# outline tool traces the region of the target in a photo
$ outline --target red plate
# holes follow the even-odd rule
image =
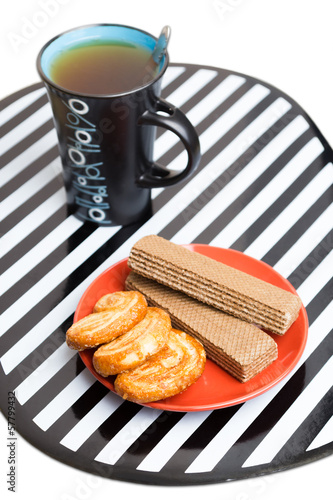
[[[156,402],[143,405],[155,408],[172,411],[199,411],[216,409],[231,406],[244,402],[265,392],[283,379],[295,366],[299,360],[304,350],[308,332],[308,320],[303,304],[298,318],[284,336],[270,334],[278,344],[278,359],[262,372],[246,383],[239,382],[213,362],[208,360],[203,374],[197,382],[181,394]],[[200,253],[257,277],[296,294],[295,290],[290,283],[266,263],[255,259],[235,250],[219,248],[201,244],[184,245],[188,249]],[[123,290],[125,280],[130,270],[127,265],[127,258],[109,268],[94,280],[84,293],[79,303],[74,316],[74,321],[77,321],[91,312],[98,299],[107,293]],[[92,365],[93,348],[80,352],[83,362],[98,380],[114,392],[114,377],[102,378],[94,369]]]

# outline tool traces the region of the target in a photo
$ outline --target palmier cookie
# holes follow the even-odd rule
[[[125,334],[117,338],[111,342],[98,348],[95,352],[93,358],[93,365],[96,371],[101,375],[105,377],[123,372],[123,371],[134,368],[142,363],[148,358],[160,350],[165,344],[171,330],[171,321],[169,315],[160,308],[148,307],[147,312],[143,320]]]
[[[100,312],[94,312],[74,323],[68,330],[66,334],[66,341],[69,347],[80,351],[89,348],[95,347],[108,342],[128,331],[143,319],[147,311],[147,303],[145,298],[140,292],[132,291],[119,291],[108,295],[108,307],[104,310],[100,308]]]
[[[125,399],[138,403],[147,403],[170,397],[182,392],[195,382],[203,373],[206,361],[206,357],[204,348],[198,340],[182,331],[178,330],[172,329],[166,344],[163,349],[149,359],[144,363],[138,367],[118,375],[115,381],[115,389],[117,393]]]

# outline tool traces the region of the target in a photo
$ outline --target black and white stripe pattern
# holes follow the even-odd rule
[[[199,169],[190,180],[167,189],[156,189],[153,193],[153,216],[142,225],[94,229],[67,215],[65,195],[50,108],[44,89],[38,84],[4,100],[1,122],[3,128],[1,185],[3,202],[0,216],[4,234],[1,248],[3,267],[0,337],[2,386],[1,405],[5,410],[7,390],[16,390],[19,432],[38,447],[60,460],[87,471],[109,477],[155,484],[193,484],[224,481],[287,468],[333,453],[333,402],[332,279],[333,257],[332,150],[307,116],[291,99],[275,89],[252,78],[222,70],[191,65],[172,65],[165,76],[163,95],[187,114],[199,132],[203,156]],[[270,391],[241,405],[213,411],[183,413],[162,411],[124,402],[94,379],[76,354],[64,344],[65,332],[70,324],[78,301],[88,284],[105,269],[126,256],[134,242],[145,234],[158,234],[178,243],[198,242],[237,249],[270,264],[296,287],[307,309],[310,325],[308,342],[302,358],[292,373]],[[185,161],[181,146],[170,132],[159,132],[155,149],[156,159],[174,169],[182,168]]]

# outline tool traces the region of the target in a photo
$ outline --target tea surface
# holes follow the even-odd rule
[[[93,94],[117,94],[130,91],[152,80],[158,72],[158,66],[154,63],[149,50],[135,45],[118,42],[119,43],[105,43],[77,46],[61,53],[53,62],[50,73],[51,81],[71,91]]]

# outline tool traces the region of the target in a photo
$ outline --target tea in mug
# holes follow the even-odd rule
[[[111,41],[113,42],[98,42],[76,46],[60,53],[54,60],[50,72],[51,80],[56,84],[70,91],[96,95],[115,94],[127,92],[139,87],[154,79],[158,72],[158,67],[152,57],[152,52],[146,48],[132,43]]]

